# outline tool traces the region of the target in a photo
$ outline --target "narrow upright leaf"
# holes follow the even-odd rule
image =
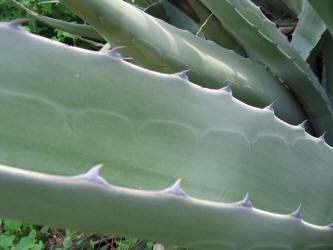
[[[297,50],[304,60],[308,60],[307,59],[311,51],[317,44],[321,38],[323,33],[327,29],[325,24],[320,17],[308,2],[309,1],[305,0],[302,6],[302,11],[299,17],[299,21],[294,32],[293,32],[291,44]]]

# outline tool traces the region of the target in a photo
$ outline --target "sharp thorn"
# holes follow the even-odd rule
[[[301,204],[300,204],[296,211],[295,211],[288,216],[291,216],[298,219],[302,219],[301,208]]]
[[[174,74],[175,75],[181,78],[181,79],[188,80],[189,80],[188,75],[187,77],[187,73],[191,71],[191,69],[188,69]]]
[[[219,90],[222,90],[228,93],[232,94],[232,90],[231,87],[233,83],[233,82],[230,83],[224,87]]]
[[[99,176],[99,172],[103,165],[99,164],[101,165],[97,165],[91,168],[87,173],[71,177],[70,178],[70,179],[77,180],[84,180],[100,184],[108,186],[109,185],[105,179],[103,177]]]
[[[86,174],[93,176],[94,176],[98,175],[100,170],[103,166],[104,165],[101,164],[97,165],[91,168]]]
[[[308,121],[309,120],[305,120],[300,124],[298,126],[303,128],[304,130],[305,128],[305,126]]]
[[[117,46],[119,47],[115,47],[105,52],[111,56],[114,56],[112,57],[123,59],[123,58],[119,52],[122,49],[127,48],[127,46]]]
[[[8,25],[12,28],[16,29],[20,29],[22,28],[18,25],[21,25],[23,23],[32,21],[32,19],[30,18],[19,18],[21,19],[16,19],[9,22],[8,21]]]
[[[274,101],[269,105],[263,108],[270,111],[274,113],[274,106],[277,101],[276,100]]]
[[[251,207],[253,206],[252,203],[249,199],[249,193],[246,193],[246,194],[243,200],[237,203],[237,205],[244,207]]]
[[[186,196],[186,194],[182,188],[181,187],[181,183],[182,179],[180,177],[172,186],[166,189],[162,190],[162,193],[172,194],[182,196]]]
[[[326,142],[325,138],[326,134],[326,131],[324,132],[323,133],[319,138],[320,139],[325,142]]]

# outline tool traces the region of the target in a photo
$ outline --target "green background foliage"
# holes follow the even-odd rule
[[[19,4],[20,3],[29,9],[42,15],[66,21],[80,24],[84,23],[80,18],[76,16],[73,12],[63,5],[56,0],[47,1],[27,0],[18,0]],[[28,31],[57,41],[84,48],[91,49],[95,49],[95,48],[84,42],[80,40],[74,35],[70,33],[57,29],[55,29],[42,23],[36,19],[33,18],[32,21],[26,23],[22,25]],[[20,18],[30,18],[32,17],[22,9],[9,0],[2,0],[0,3],[0,21],[8,21]]]

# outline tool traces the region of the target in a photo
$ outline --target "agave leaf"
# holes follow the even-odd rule
[[[80,24],[69,22],[64,21],[56,19],[41,15],[27,8],[20,3],[15,0],[10,0],[14,3],[20,7],[24,10],[29,14],[41,22],[47,25],[56,29],[59,29],[73,34],[84,37],[98,40],[102,41],[104,40],[102,36],[97,32],[90,25]]]
[[[237,249],[254,246],[259,246],[263,249],[279,248],[304,249],[308,246],[312,249],[329,249],[333,244],[333,229],[329,226],[319,227],[304,222],[297,217],[299,210],[290,215],[280,215],[261,211],[252,207],[242,206],[247,200],[236,203],[219,203],[196,199],[191,197],[174,194],[167,189],[160,191],[148,191],[128,189],[110,185],[104,185],[84,180],[74,180],[66,177],[42,174],[7,167],[0,165],[0,184],[1,190],[7,190],[2,195],[2,200],[6,202],[6,206],[0,208],[0,213],[13,217],[59,227],[78,229],[85,232],[98,232],[106,235],[117,234],[156,240],[164,243],[199,249]]]
[[[333,229],[326,225],[333,220],[332,187],[333,169],[331,165],[333,158],[333,149],[326,144],[322,138],[315,138],[307,134],[302,126],[292,126],[276,118],[271,110],[254,108],[236,100],[228,91],[204,89],[176,75],[160,74],[137,67],[109,54],[73,48],[28,33],[12,22],[0,24],[0,52],[2,56],[0,62],[0,115],[2,119],[0,126],[0,163],[29,170],[25,171],[4,166],[0,167],[1,216],[42,224],[108,234],[113,233],[157,240],[186,247],[216,249],[231,248],[285,246],[302,249],[306,246],[333,246]],[[321,225],[315,226],[301,220],[299,210],[292,212],[300,202],[303,206],[304,220]],[[241,199],[246,192],[252,193],[252,202],[247,197],[239,203],[226,204],[219,201],[234,202]],[[98,163],[104,163],[105,167],[99,176],[99,165],[87,173],[88,168]],[[164,189],[180,176],[184,180],[182,189],[179,181],[169,188]],[[289,215],[279,215],[252,208],[251,203],[260,209]],[[140,189],[161,191],[149,192]],[[118,186],[134,188],[139,190],[123,188]]]
[[[209,41],[210,40],[227,49],[230,49],[241,55],[245,56],[245,53],[241,46],[232,36],[221,24],[217,18],[200,2],[195,0],[190,0],[189,2],[199,17],[201,22],[200,23],[200,28]]]
[[[148,7],[144,9],[144,12],[155,17],[160,19],[168,23],[170,23],[171,22],[163,6],[158,2],[154,3],[156,4],[152,4],[148,6]]]
[[[282,85],[263,68],[238,55],[215,44],[195,36],[187,31],[180,30],[158,19],[151,17],[133,6],[119,0],[106,0],[102,1],[86,0],[79,1],[75,0],[64,0],[63,3],[72,9],[89,23],[99,30],[113,45],[128,45],[126,53],[140,63],[151,69],[159,71],[172,73],[190,68],[189,78],[196,83],[206,87],[221,88],[232,82],[234,83],[232,87],[236,97],[254,106],[263,107],[271,103],[275,100],[279,100],[276,106],[276,112],[278,116],[292,124],[299,124],[304,118],[299,106],[286,88]]]
[[[284,2],[289,8],[294,10],[294,11],[298,16],[301,13],[302,9],[303,0],[282,0],[282,2]]]
[[[331,59],[333,51],[333,46],[332,48],[333,41],[331,36],[328,30],[326,30],[319,41],[314,49],[312,50],[310,55],[307,60],[312,69],[315,73],[315,74],[319,76],[321,84],[323,88],[327,94],[329,99],[333,102],[333,94],[332,69],[333,63]]]
[[[288,24],[290,24],[290,21],[296,17],[298,16],[294,14],[293,9],[292,7],[281,0],[276,1],[262,0],[250,0],[262,9],[265,14],[269,16],[271,20],[273,20],[276,24],[280,26]]]
[[[199,27],[197,23],[192,19],[184,13],[184,12],[174,5],[167,0],[159,0],[159,2],[164,8],[170,20],[172,25],[178,28],[190,31],[191,33],[196,34],[198,31]],[[201,38],[205,38],[202,32],[198,34]]]
[[[320,134],[327,130],[327,139],[329,143],[333,144],[333,113],[332,106],[325,92],[320,85],[316,77],[313,73],[310,68],[297,52],[290,44],[286,38],[264,14],[260,10],[258,7],[248,0],[235,0],[231,1],[223,0],[201,0],[217,17],[228,31],[232,33],[237,40],[242,44],[247,53],[255,58],[257,58],[274,72],[288,85],[302,105],[314,128],[316,134]]]
[[[323,20],[327,26],[328,29],[331,35],[332,37],[333,35],[333,15],[332,17],[333,2],[329,0],[322,0],[318,1],[314,0],[308,0],[309,2]]]
[[[322,49],[323,55],[323,63],[324,67],[323,74],[323,79],[324,85],[326,88],[327,94],[331,101],[333,102],[333,39],[327,32],[323,45]]]
[[[305,61],[310,54],[311,50],[315,47],[321,38],[322,35],[326,29],[326,25],[308,2],[305,0],[302,6],[302,11],[299,17],[299,21],[293,34],[291,44],[298,52]]]
[[[139,7],[143,9],[147,8],[152,5],[153,5],[159,1],[157,0],[135,0],[134,2],[131,0],[124,0],[127,2],[131,4],[135,4],[134,5]]]

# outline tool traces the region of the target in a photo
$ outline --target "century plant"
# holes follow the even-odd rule
[[[98,233],[123,235],[155,240],[168,244],[199,249],[333,249],[333,181],[333,117],[332,113],[333,89],[333,2],[329,0],[285,0],[281,1],[219,0],[158,1],[148,0],[135,1],[136,5],[120,0],[59,0],[90,25],[68,23],[27,11],[42,22],[90,38],[106,41],[113,49],[96,52],[69,46],[28,33],[19,24],[28,20],[17,20],[0,23],[0,162],[0,193],[1,197],[0,216],[46,225]],[[288,19],[268,18],[288,12],[298,14],[298,22],[290,41],[282,31]]]

